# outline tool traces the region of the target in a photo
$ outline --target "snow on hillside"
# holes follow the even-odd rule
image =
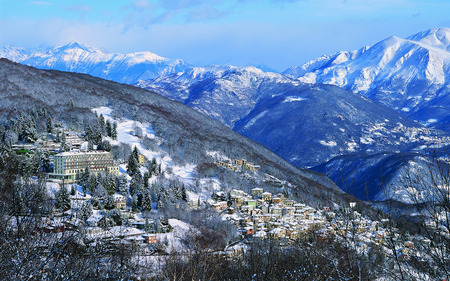
[[[140,137],[136,136],[135,129],[138,128],[142,131],[143,136],[156,141],[160,145],[160,141],[156,136],[154,131],[151,126],[151,124],[138,122],[124,118],[119,120],[112,117],[111,116],[112,109],[105,107],[100,107],[91,109],[98,115],[102,114],[106,120],[117,123],[117,129],[118,135],[117,140],[108,139],[112,145],[118,145],[121,143],[129,144],[132,148],[137,147],[138,151],[149,160],[156,159],[157,163],[160,163],[162,170],[171,170],[173,174],[187,184],[192,185],[194,181],[193,176],[196,166],[197,165],[191,164],[180,166],[174,165],[171,157],[165,152],[161,150],[159,151],[153,151],[143,146],[140,141]],[[126,172],[126,164],[121,165],[121,172]]]

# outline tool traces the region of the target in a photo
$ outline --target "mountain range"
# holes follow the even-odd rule
[[[370,47],[365,47],[355,51],[346,51],[324,56],[300,66],[291,67],[282,73],[306,83],[319,83],[336,85],[382,103],[425,125],[432,127],[449,131],[449,121],[450,109],[449,105],[450,81],[450,28],[438,28],[421,32],[404,39],[392,36]]]
[[[405,39],[390,37],[372,46],[353,51],[346,51],[324,56],[300,66],[291,67],[282,73],[267,72],[255,67],[237,67],[225,65],[201,67],[190,65],[182,61],[163,58],[149,52],[126,54],[114,54],[78,43],[71,43],[65,46],[43,50],[28,50],[16,47],[7,47],[0,51],[0,56],[25,64],[41,68],[83,73],[144,88],[187,105],[267,147],[297,167],[310,167],[318,165],[315,169],[328,175],[335,180],[337,171],[350,167],[364,171],[377,168],[376,164],[388,154],[419,153],[425,148],[437,144],[445,144],[450,130],[449,70],[450,28],[441,28],[421,32]],[[361,191],[369,180],[377,182],[375,173],[360,173],[353,181],[352,193],[363,199],[382,200],[381,186],[372,185],[369,196]],[[328,160],[334,165],[319,166]],[[347,170],[346,174],[350,180],[353,174]],[[336,182],[345,190],[347,184]],[[360,161],[356,161],[357,155],[362,155]]]

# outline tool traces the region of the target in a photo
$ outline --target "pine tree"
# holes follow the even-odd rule
[[[187,202],[187,196],[186,189],[184,184],[182,184],[181,193],[181,199],[186,202]]]
[[[112,137],[112,126],[110,121],[108,119],[106,122],[106,133],[108,137]]]
[[[159,210],[165,207],[165,201],[164,203],[165,199],[163,195],[162,197],[161,193],[160,195],[157,202],[157,209]]]
[[[105,198],[104,203],[105,209],[110,210],[115,208],[115,203],[113,198],[112,195],[110,195]]]
[[[87,188],[88,190],[89,180],[89,170],[87,166],[86,166],[83,172],[84,173],[81,173],[78,183],[83,189],[84,196],[86,196]]]
[[[59,191],[56,193],[55,200],[55,207],[62,210],[70,209],[71,208],[71,204],[68,191],[65,185],[66,184],[63,184]]]
[[[121,175],[118,179],[118,181],[116,191],[120,194],[126,196],[128,193],[128,181],[125,175]]]
[[[132,202],[131,207],[133,212],[137,212],[138,211],[138,207],[137,196],[133,196],[132,198]]]
[[[147,189],[146,188],[143,194],[142,203],[142,212],[150,212],[152,209],[152,199],[150,193],[151,192]]]
[[[77,213],[77,217],[83,221],[86,222],[89,217],[93,214],[93,207],[91,203],[89,202],[87,202],[81,207]]]
[[[98,117],[98,122],[100,130],[100,132],[104,132],[105,130],[105,119],[103,115],[104,114],[100,114],[99,119]]]
[[[139,171],[132,176],[132,177],[130,185],[130,194],[134,196],[134,195],[138,194],[137,195],[142,193],[143,186],[142,177]]]
[[[150,176],[148,172],[146,172],[145,171],[143,180],[144,184],[144,188],[147,189],[149,188],[149,180]]]
[[[52,120],[51,117],[48,117],[46,123],[46,127],[47,133],[51,134],[50,133],[52,132],[53,128]]]
[[[69,193],[73,196],[77,195],[76,194],[76,191],[74,185],[72,185],[71,188],[71,193]]]
[[[138,161],[139,157],[139,152],[137,148],[137,146],[135,146],[133,150],[133,153],[132,153],[137,161]]]
[[[138,164],[137,159],[134,155],[134,153],[131,153],[128,160],[127,171],[127,173],[131,176],[132,176],[138,172]]]
[[[117,134],[118,136],[117,129],[117,123],[115,122],[114,121],[111,133],[111,137],[113,140],[117,140]]]
[[[93,151],[94,150],[94,146],[92,142],[93,141],[89,141],[87,146],[87,150],[89,151]]]

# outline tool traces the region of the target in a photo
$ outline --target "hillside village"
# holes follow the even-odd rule
[[[38,152],[50,153],[49,164],[53,166],[53,173],[48,173],[47,186],[54,189],[56,196],[63,188],[68,196],[67,206],[61,210],[54,210],[52,217],[47,219],[45,224],[40,226],[41,230],[50,233],[58,233],[66,231],[84,231],[88,240],[93,241],[100,239],[113,245],[119,243],[130,243],[151,254],[180,244],[178,236],[190,229],[190,225],[174,218],[149,216],[149,212],[158,213],[161,206],[157,202],[151,202],[147,210],[133,206],[133,200],[129,195],[112,192],[100,196],[88,192],[80,185],[86,171],[95,176],[104,173],[115,176],[126,175],[127,164],[114,161],[110,152],[94,150],[89,151],[83,136],[74,132],[61,131],[62,144],[54,140],[38,141],[33,144],[14,144],[13,149],[19,154],[29,155]],[[349,241],[355,248],[366,252],[373,244],[385,248],[386,255],[390,255],[388,249],[393,240],[397,244],[398,254],[403,260],[417,254],[415,243],[431,243],[426,238],[414,237],[406,241],[402,240],[397,229],[389,229],[389,219],[379,221],[370,220],[354,209],[356,204],[351,202],[349,207],[332,208],[326,206],[317,209],[291,199],[286,192],[271,193],[259,187],[253,187],[249,193],[233,188],[227,192],[222,190],[215,190],[209,199],[202,195],[196,196],[197,200],[188,200],[185,193],[184,206],[178,203],[171,207],[186,208],[193,210],[209,208],[216,210],[223,221],[231,222],[237,229],[236,236],[223,251],[229,255],[242,254],[256,240],[280,241],[284,245],[288,245],[298,240],[308,240],[313,232],[319,240],[333,239]],[[260,173],[261,166],[244,159],[232,159],[226,158],[215,162],[218,167],[238,173]],[[268,174],[263,174],[264,181],[273,183],[281,191],[290,184]],[[137,164],[143,168],[150,160],[138,153]],[[67,151],[60,152],[65,145]],[[127,181],[133,180],[127,174]]]
[[[26,162],[37,160],[41,172],[33,177],[33,181],[45,180],[45,187],[52,206],[35,231],[56,237],[70,232],[82,236],[84,245],[96,245],[99,241],[111,249],[127,245],[143,256],[162,258],[174,252],[182,252],[188,249],[187,238],[203,226],[194,218],[203,213],[212,218],[220,219],[213,224],[223,224],[207,234],[223,241],[208,251],[234,260],[242,257],[259,245],[271,245],[276,242],[283,249],[302,243],[338,243],[363,255],[367,255],[375,250],[387,258],[410,262],[427,257],[426,249],[434,242],[420,235],[405,235],[385,216],[380,218],[368,217],[361,202],[351,202],[347,205],[311,206],[292,194],[296,188],[294,184],[267,173],[262,162],[257,164],[242,157],[236,159],[217,151],[207,151],[210,170],[218,169],[223,178],[210,177],[208,173],[198,174],[197,163],[177,163],[159,147],[160,140],[152,129],[151,125],[130,120],[112,118],[110,108],[103,107],[92,110],[97,114],[97,121],[82,133],[59,126],[49,126],[48,132],[40,135],[28,132],[26,126],[20,126],[24,131],[20,138],[31,137],[32,141],[16,141],[8,143],[15,154]],[[429,221],[428,226],[444,237],[450,238],[449,230],[442,224]],[[227,177],[237,177],[252,184],[238,187],[241,180],[232,185],[225,184]]]

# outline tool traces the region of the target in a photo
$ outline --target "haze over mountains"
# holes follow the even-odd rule
[[[421,32],[406,39],[390,37],[370,47],[323,56],[302,66],[291,67],[282,73],[267,72],[255,67],[214,66],[200,67],[190,65],[181,60],[170,60],[148,52],[125,54],[111,54],[102,50],[75,43],[52,49],[36,51],[13,47],[7,47],[0,51],[0,56],[25,64],[41,68],[84,73],[118,82],[136,85],[183,103],[260,143],[298,167],[310,167],[330,161],[328,166],[319,166],[315,170],[327,173],[334,181],[333,175],[346,169],[344,176],[352,180],[354,170],[366,171],[376,168],[381,158],[385,158],[385,152],[394,154],[413,151],[419,152],[431,145],[445,143],[450,127],[449,71],[450,67],[450,28],[441,28]],[[374,173],[366,173],[352,182],[357,197],[381,200],[380,187],[375,184],[369,196],[361,190]],[[352,164],[359,154],[363,158],[356,166]],[[403,166],[404,162],[391,166],[394,170]],[[345,157],[340,160],[334,162],[333,157]]]

